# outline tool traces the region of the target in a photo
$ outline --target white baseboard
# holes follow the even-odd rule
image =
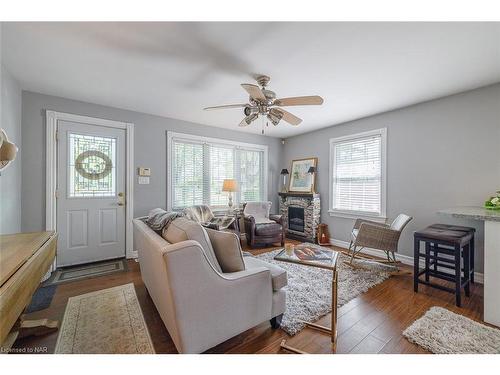
[[[385,252],[381,250],[370,248],[364,248],[363,253],[373,256],[380,257],[385,259],[386,257]],[[396,259],[402,263],[406,265],[414,266],[414,258],[412,257],[396,253]],[[336,246],[347,249],[349,248],[349,242],[336,239],[330,237],[330,245]],[[480,284],[484,284],[484,278],[483,273],[475,272],[474,277],[476,283]],[[420,261],[420,267],[423,268],[425,267],[425,263],[422,258]],[[444,272],[449,272],[449,270],[445,269],[439,269]]]

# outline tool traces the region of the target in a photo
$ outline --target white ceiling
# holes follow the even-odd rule
[[[486,85],[500,81],[500,23],[288,23],[3,23],[3,57],[5,65],[27,90],[237,130],[260,133],[261,127],[258,121],[243,129],[236,127],[243,117],[242,110],[202,111],[205,106],[247,102],[247,97],[239,83],[255,83],[251,76],[257,72],[272,76],[269,86],[280,97],[319,94],[326,100],[322,106],[290,107],[290,111],[304,120],[301,125],[294,127],[282,122],[276,127],[270,126],[266,132],[269,136],[286,137]]]

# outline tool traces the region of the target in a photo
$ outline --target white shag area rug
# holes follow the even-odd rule
[[[442,307],[432,307],[422,317],[417,320],[402,333],[410,341],[436,354],[500,354],[500,330],[492,328],[461,315],[452,312]]]
[[[293,336],[305,327],[304,322],[314,322],[331,311],[331,295],[332,271],[303,265],[277,261],[273,259],[280,250],[261,254],[256,257],[279,266],[287,271],[288,283],[286,287],[286,308],[281,325],[282,330]],[[338,308],[370,288],[382,282],[390,276],[388,272],[394,269],[374,262],[357,261],[363,268],[353,268],[343,263],[350,259],[341,253],[338,262],[339,277],[338,286]]]
[[[86,354],[90,353],[109,354],[154,354],[154,349],[136,294],[133,283],[113,287],[69,298],[60,330],[56,346],[55,353],[71,353]]]

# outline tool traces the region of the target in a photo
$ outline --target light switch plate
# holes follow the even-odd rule
[[[138,181],[139,184],[149,184],[150,180],[150,178],[149,177],[139,176]]]

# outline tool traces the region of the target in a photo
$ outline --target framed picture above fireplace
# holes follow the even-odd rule
[[[312,158],[306,158],[302,159],[292,160],[289,184],[289,192],[306,193],[315,193],[315,172],[311,173],[309,171],[311,167],[314,167],[313,170],[317,170],[317,165],[318,159],[314,157]]]

